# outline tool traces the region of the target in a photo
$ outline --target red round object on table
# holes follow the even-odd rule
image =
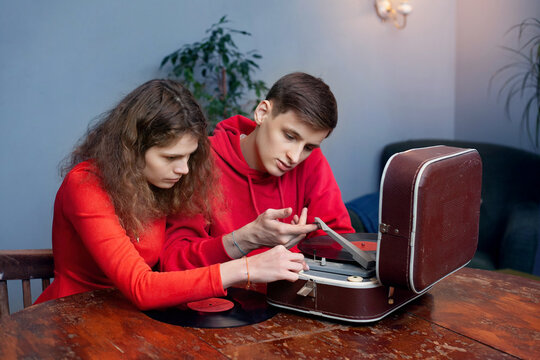
[[[220,312],[226,311],[231,309],[234,307],[234,303],[229,300],[221,298],[210,298],[202,300],[188,303],[187,302],[187,306],[192,310],[202,312],[207,312],[211,313]]]

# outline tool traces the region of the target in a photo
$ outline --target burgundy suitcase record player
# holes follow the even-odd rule
[[[328,235],[305,240],[299,247],[305,254],[310,270],[300,273],[299,280],[293,283],[283,281],[267,284],[267,302],[275,306],[330,318],[355,322],[369,322],[378,320],[425,293],[437,282],[466,265],[472,258],[477,247],[481,186],[481,158],[476,150],[442,146],[434,146],[425,148],[413,149],[393,155],[386,164],[381,179],[378,234],[336,234],[320,219],[316,218],[316,222]],[[370,251],[361,250],[371,243],[376,246]],[[337,246],[332,241],[337,241],[342,247]]]

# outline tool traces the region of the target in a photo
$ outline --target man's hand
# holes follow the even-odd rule
[[[295,215],[290,224],[279,221],[279,219],[283,219],[288,217],[293,213],[291,208],[283,209],[268,209],[260,215],[254,221],[235,231],[235,240],[244,252],[248,252],[262,246],[271,247],[278,245],[282,245],[288,248],[292,247],[305,237],[307,233],[314,231],[318,229],[317,225],[313,224],[306,224],[307,218],[307,208],[303,208],[300,216]],[[232,236],[230,240],[232,243]]]

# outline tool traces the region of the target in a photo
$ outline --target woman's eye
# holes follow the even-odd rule
[[[293,136],[287,133],[285,133],[285,137],[289,140],[293,140],[295,138]]]

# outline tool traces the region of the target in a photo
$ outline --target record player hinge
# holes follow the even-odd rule
[[[391,226],[387,224],[381,223],[379,226],[379,231],[384,234],[387,233],[393,233],[393,235],[399,235],[399,230],[398,228],[394,228],[391,232]]]

